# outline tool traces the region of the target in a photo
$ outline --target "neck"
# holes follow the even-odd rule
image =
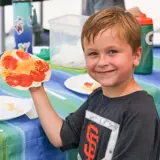
[[[127,81],[124,82],[120,84],[118,84],[112,87],[103,87],[102,85],[102,90],[104,95],[111,98],[119,97],[124,96],[137,91],[143,90],[136,82],[133,77],[131,78]]]

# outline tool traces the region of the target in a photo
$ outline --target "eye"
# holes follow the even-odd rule
[[[95,56],[99,54],[96,52],[92,52],[87,54],[89,55],[87,56]]]
[[[109,50],[107,53],[110,55],[117,53],[119,52],[116,50]]]

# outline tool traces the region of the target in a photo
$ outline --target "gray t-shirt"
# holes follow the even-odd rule
[[[103,95],[101,88],[96,90],[89,96],[87,101],[75,112],[69,115],[64,122],[61,131],[61,136],[63,144],[63,147],[61,148],[63,151],[69,149],[79,147],[79,152],[78,159],[83,160],[159,160],[160,142],[160,122],[153,99],[147,92],[143,91],[138,91],[125,96],[114,98],[110,98]]]
[[[98,11],[109,8],[113,6],[119,6],[123,8],[125,8],[124,0],[85,0],[84,4],[85,3],[83,11],[83,15],[89,16]]]

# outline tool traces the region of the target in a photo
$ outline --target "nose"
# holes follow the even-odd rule
[[[97,66],[102,67],[109,65],[109,57],[105,54],[101,55],[100,54],[97,64]]]

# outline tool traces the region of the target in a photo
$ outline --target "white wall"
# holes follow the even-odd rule
[[[82,5],[82,1],[80,0],[52,0],[50,1],[46,1],[44,4],[44,14],[43,19],[44,17],[44,26],[45,28],[49,28],[48,20],[57,17],[67,14],[76,14],[81,15]]]

